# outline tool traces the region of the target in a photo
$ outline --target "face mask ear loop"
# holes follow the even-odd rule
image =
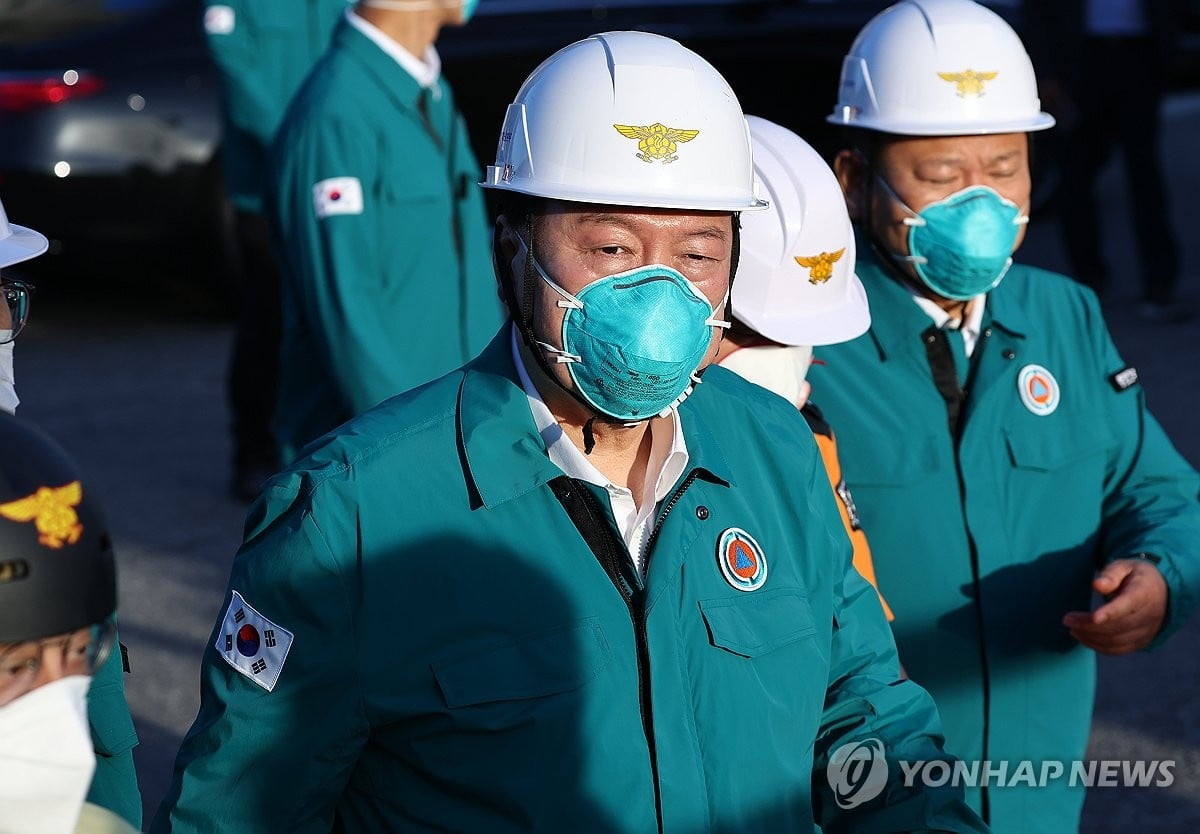
[[[502,257],[500,246],[501,224],[497,223],[494,234],[493,247],[496,254],[494,260],[500,273],[503,294],[513,315],[519,334],[541,368],[551,379],[557,381],[546,358],[544,347],[553,348],[537,340],[532,328],[532,321],[536,282],[539,278],[533,253],[533,218],[531,214],[525,214],[515,231],[519,242],[525,249],[521,298],[518,302],[514,276],[509,265],[510,261]]]
[[[876,183],[883,181],[875,169],[874,163],[870,156],[856,148],[852,151],[863,168],[866,196],[866,203],[864,215],[863,228],[867,240],[882,264],[894,265],[889,253],[878,238],[874,226],[874,208],[876,197]]]
[[[527,213],[515,230],[519,241],[526,249],[523,271],[523,286],[522,297],[518,306],[516,296],[515,283],[508,261],[498,254],[495,260],[500,265],[503,291],[511,309],[516,310],[515,321],[519,334],[545,375],[557,386],[579,403],[591,414],[596,415],[598,411],[576,391],[562,384],[554,373],[542,346],[559,350],[538,340],[533,332],[532,321],[536,282],[541,279],[534,254],[533,214]],[[580,361],[580,357],[562,351],[556,355],[556,363]],[[499,254],[500,224],[497,223],[493,244],[495,252]],[[586,427],[585,446],[589,442],[586,437],[591,435],[590,424]],[[589,443],[594,447],[595,441],[593,436]]]
[[[717,318],[715,310],[713,315],[705,320],[704,324],[711,327],[715,327],[724,329],[728,329],[732,327],[732,322],[730,321]],[[727,292],[718,308],[727,310],[731,294],[731,287]]]
[[[876,183],[886,192],[889,197],[910,215],[901,221],[908,228],[926,225],[926,221],[910,208],[899,196],[882,175],[875,171],[873,164],[858,150],[854,151],[866,169],[868,203],[866,215],[867,219],[865,231],[869,243],[879,258],[880,263],[890,268],[886,270],[906,286],[912,286],[914,281],[898,268],[901,262],[917,264],[926,263],[928,259],[923,256],[905,255],[891,251],[880,241],[873,228],[873,203]]]

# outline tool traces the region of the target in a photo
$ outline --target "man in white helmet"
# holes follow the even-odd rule
[[[126,670],[122,651],[115,651],[95,671],[95,676],[86,692],[94,762],[88,773],[88,800],[119,815],[133,825],[140,826],[142,815],[141,799],[132,752],[138,740],[125,694],[124,679]],[[10,275],[0,275],[0,290],[4,299],[0,307],[0,411],[14,414],[19,403],[13,367],[13,351],[16,339],[28,320],[33,285]],[[0,272],[47,252],[49,240],[36,230],[9,222],[5,209],[0,203]],[[6,431],[5,438],[13,447],[31,431],[17,427]],[[11,830],[4,827],[6,798],[0,797],[0,832]],[[8,454],[11,471],[20,470],[22,463]],[[6,502],[0,502],[0,517],[4,516],[6,508]],[[0,562],[7,555],[0,552]]]
[[[857,574],[814,443],[770,441],[812,436],[793,405],[719,368],[695,385],[717,350],[737,248],[737,214],[757,208],[747,125],[732,90],[711,65],[670,38],[616,31],[567,45],[535,70],[510,105],[486,184],[504,205],[495,240],[497,273],[512,315],[483,353],[459,370],[386,402],[334,432],[271,482],[254,508],[203,670],[201,711],[181,750],[172,785],[153,832],[593,831],[597,832],[798,831],[984,831],[954,787],[905,786],[895,757],[943,760],[936,714],[926,692],[899,677],[894,645],[873,589]]]
[[[854,271],[856,246],[850,218],[845,211],[840,186],[831,169],[812,146],[788,129],[757,116],[749,116],[755,172],[762,194],[770,198],[769,210],[745,215],[742,219],[737,279],[730,293],[731,327],[719,347],[716,363],[783,397],[800,409],[816,440],[838,502],[839,513],[853,546],[853,566],[874,586],[876,582],[869,546],[852,495],[842,476],[835,435],[819,409],[809,398],[811,387],[806,378],[815,345],[836,344],[859,336],[869,327],[870,317],[865,292]],[[894,616],[881,594],[881,604],[890,621]]]
[[[494,289],[484,197],[475,184],[482,173],[449,85],[443,76],[435,42],[442,28],[466,24],[476,7],[474,0],[359,0],[335,29],[330,48],[293,99],[272,144],[268,204],[283,257],[282,292],[283,327],[279,395],[274,425],[283,465],[293,461],[305,444],[382,401],[452,370],[479,352],[504,317]]]
[[[1071,762],[1085,755],[1095,680],[1095,651],[1123,655],[1161,642],[1189,618],[1200,586],[1200,480],[1148,412],[1135,370],[1123,362],[1110,339],[1094,292],[1062,276],[1012,263],[1030,207],[1029,132],[1051,127],[1054,121],[1040,110],[1033,70],[1018,37],[998,15],[971,0],[904,0],[866,23],[844,60],[838,104],[829,120],[848,129],[834,165],[859,232],[858,269],[871,305],[871,330],[852,342],[820,349],[811,375],[823,409],[840,434],[842,464],[870,538],[880,588],[896,614],[896,639],[908,673],[934,695],[946,726],[947,750],[971,762]],[[967,797],[997,831],[1062,833],[1077,829],[1083,797],[1082,781],[1065,776],[1034,785],[1005,778],[975,779]]]

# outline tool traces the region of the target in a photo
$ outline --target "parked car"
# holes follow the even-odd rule
[[[30,263],[30,270],[87,269],[94,277],[97,269],[149,265],[218,268],[228,242],[228,216],[220,174],[217,82],[200,26],[202,0],[9,0],[0,3],[0,194],[11,218],[44,232],[51,240],[50,256]]]

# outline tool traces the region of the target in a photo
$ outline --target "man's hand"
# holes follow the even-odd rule
[[[1112,655],[1128,654],[1142,649],[1152,641],[1162,627],[1167,612],[1168,590],[1165,580],[1153,562],[1141,559],[1121,559],[1110,564],[1093,580],[1093,588],[1105,597],[1106,603],[1091,612],[1070,612],[1064,616],[1062,622],[1079,642],[1097,651]]]

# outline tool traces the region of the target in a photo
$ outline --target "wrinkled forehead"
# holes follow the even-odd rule
[[[1029,134],[1023,133],[951,136],[888,136],[867,147],[872,151],[870,158],[883,169],[911,168],[923,165],[938,164],[959,167],[985,167],[1005,163],[1027,164],[1029,147]]]

